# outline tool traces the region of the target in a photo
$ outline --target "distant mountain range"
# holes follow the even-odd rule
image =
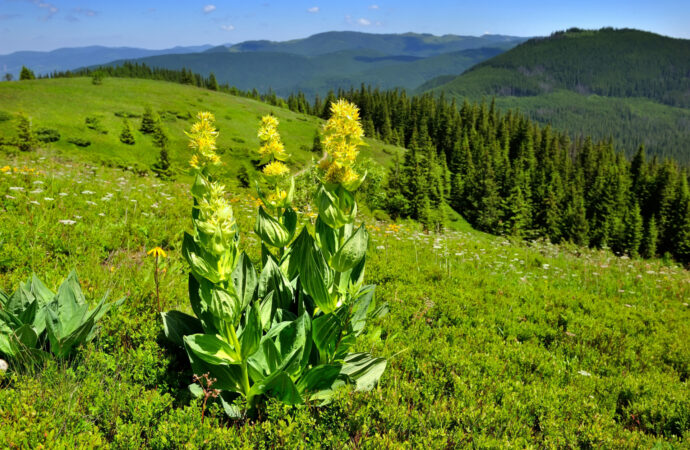
[[[45,52],[35,51],[20,51],[5,55],[0,55],[0,77],[10,72],[15,78],[19,75],[22,65],[29,67],[38,75],[47,74],[54,71],[66,71],[82,67],[108,63],[113,60],[132,59],[163,54],[174,54],[198,52],[204,51],[212,47],[210,44],[201,46],[179,47],[157,50],[126,47],[115,47],[93,46],[73,48],[63,48]]]
[[[229,46],[218,46],[199,53],[169,54],[139,58],[134,61],[152,66],[173,69],[186,68],[206,76],[213,72],[218,81],[245,90],[256,89],[263,92],[271,89],[283,97],[299,90],[311,97],[317,94],[324,95],[329,91],[365,84],[384,89],[403,88],[410,90],[431,79],[444,74],[458,74],[478,63],[508,50],[526,39],[499,35],[469,36],[417,34],[376,34],[353,32],[327,32],[301,39],[283,42],[249,41]],[[114,65],[121,64],[125,59],[110,62]]]
[[[441,77],[430,80],[418,88],[417,92],[445,93],[460,100],[495,99],[497,106],[505,108],[518,108],[539,122],[552,124],[559,129],[569,130],[574,137],[584,134],[600,138],[612,137],[630,153],[634,152],[639,144],[645,144],[648,150],[659,155],[672,156],[681,161],[690,162],[690,40],[676,39],[638,30],[605,28],[598,31],[573,29],[553,34],[549,37],[532,39],[506,52],[480,63],[456,77]]]

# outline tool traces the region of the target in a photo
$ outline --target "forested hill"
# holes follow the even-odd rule
[[[509,51],[477,65],[446,85],[468,94],[531,96],[548,93],[558,89],[566,89],[580,93],[614,97],[645,97],[671,106],[690,107],[690,40],[674,39],[647,32],[629,29],[617,30],[608,28],[597,31],[573,30],[555,33],[549,37],[532,39]]]
[[[555,33],[547,38],[532,39],[506,52],[479,64],[452,80],[441,84],[435,79],[420,87],[420,91],[447,92],[455,97],[475,99],[496,96],[498,106],[519,108],[538,121],[569,130],[573,135],[584,134],[601,138],[612,137],[624,146],[629,155],[643,142],[651,153],[674,157],[687,162],[690,152],[690,40],[674,39],[639,30],[606,28],[597,31],[573,29]]]

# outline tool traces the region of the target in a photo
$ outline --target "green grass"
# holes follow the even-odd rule
[[[259,143],[256,133],[261,116],[272,112],[280,121],[279,130],[292,157],[290,163],[293,168],[301,168],[315,157],[321,157],[310,152],[314,135],[322,123],[319,119],[248,99],[189,86],[159,81],[128,79],[106,78],[102,85],[93,85],[90,78],[72,78],[0,83],[0,110],[13,116],[22,111],[31,118],[34,128],[55,128],[61,133],[61,140],[49,145],[68,157],[83,158],[91,162],[145,169],[156,161],[159,152],[153,145],[151,137],[138,131],[140,119],[129,119],[134,131],[136,144],[132,146],[121,143],[119,137],[122,127],[122,119],[114,114],[120,112],[141,115],[146,105],[151,105],[154,110],[162,114],[164,126],[171,140],[171,160],[177,168],[185,167],[191,155],[183,131],[189,129],[198,111],[207,110],[215,114],[219,133],[218,146],[226,162],[229,175],[235,174],[239,163],[246,163],[255,158]],[[387,164],[396,148],[368,139],[369,146],[363,149],[362,154],[381,164]],[[15,136],[16,119],[0,121],[0,137]],[[87,128],[85,122],[87,116],[98,116],[106,134]],[[82,138],[90,141],[91,145],[83,149],[66,141],[71,138]]]
[[[474,231],[456,214],[450,214],[450,230],[444,235],[425,234],[413,221],[392,225],[360,214],[371,234],[365,282],[377,284],[377,298],[388,303],[390,314],[375,321],[357,343],[357,349],[387,358],[388,366],[377,389],[367,393],[340,392],[329,406],[292,408],[271,402],[259,421],[227,419],[219,405],[211,402],[202,425],[200,402],[187,394],[192,375],[187,358],[166,347],[155,309],[153,261],[145,252],[160,244],[169,254],[162,262],[161,289],[163,308],[190,311],[187,289],[187,267],[181,254],[182,233],[190,228],[191,199],[188,179],[169,182],[100,163],[126,158],[133,164],[147,164],[154,149],[141,145],[141,153],[121,148],[111,132],[83,151],[61,142],[29,153],[0,153],[0,290],[12,291],[34,271],[52,289],[75,267],[89,301],[109,291],[115,299],[127,294],[126,303],[103,319],[99,337],[69,362],[51,362],[29,369],[11,368],[0,380],[0,443],[13,447],[212,448],[526,448],[649,448],[659,444],[682,449],[690,437],[690,273],[668,261],[619,258],[607,252],[536,242],[514,242]],[[31,113],[38,125],[83,132],[83,115],[143,107],[141,96],[159,110],[211,109],[219,118],[222,147],[242,138],[247,152],[257,146],[254,135],[259,115],[273,109],[259,103],[172,84],[131,80],[105,80],[104,86],[94,86],[86,79],[3,84],[2,109]],[[241,245],[256,263],[260,257],[259,240],[252,231],[257,208],[253,192],[231,188],[232,203],[241,233]],[[282,122],[282,134],[290,152],[301,142],[310,143],[318,122],[274,108]],[[176,164],[183,164],[189,155],[182,132],[189,121],[168,122]],[[233,148],[221,156],[229,168],[248,157]],[[385,162],[388,154],[375,142],[365,151]],[[300,226],[311,221],[300,189]],[[221,180],[232,186],[231,170],[220,169]],[[296,148],[294,161],[305,162],[310,154]],[[111,118],[102,120],[108,128],[119,122]]]
[[[164,346],[154,300],[153,263],[145,251],[160,244],[168,251],[161,284],[163,308],[189,311],[186,268],[180,249],[183,230],[189,227],[190,198],[186,182],[166,182],[114,168],[79,162],[54,149],[0,158],[0,166],[35,168],[39,173],[9,172],[0,175],[3,220],[0,224],[0,288],[9,291],[34,271],[53,289],[71,268],[76,268],[87,296],[93,300],[110,289],[115,297],[129,295],[124,306],[104,319],[99,338],[70,363],[49,363],[32,371],[9,372],[0,382],[0,441],[12,446],[31,447],[44,442],[49,446],[175,447],[244,448],[520,447],[648,448],[663,441],[678,447],[686,446],[690,421],[690,349],[687,337],[690,332],[690,274],[681,268],[658,260],[647,261],[618,258],[609,253],[535,243],[517,243],[465,229],[438,236],[425,234],[413,223],[402,223],[399,230],[362,215],[371,233],[366,281],[378,284],[377,297],[389,303],[390,315],[378,320],[357,345],[390,361],[379,387],[370,393],[342,393],[325,408],[291,408],[272,403],[260,422],[228,420],[215,403],[201,425],[201,404],[186,393],[192,375],[186,361]],[[256,208],[251,192],[236,190],[231,194],[244,246],[255,260],[259,257],[258,240],[252,231]]]

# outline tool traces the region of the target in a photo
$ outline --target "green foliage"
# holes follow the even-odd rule
[[[85,123],[86,127],[99,133],[103,134],[107,134],[108,132],[103,126],[101,121],[102,117],[99,115],[92,115],[85,118]]]
[[[268,398],[257,420],[228,419],[220,399],[209,399],[203,424],[201,420],[202,399],[190,398],[187,387],[194,375],[187,358],[158,339],[164,328],[152,309],[152,261],[144,259],[145,250],[160,244],[168,253],[161,277],[161,301],[166,309],[180,310],[193,317],[180,242],[180,225],[188,221],[193,202],[184,183],[173,183],[114,167],[97,166],[80,154],[49,149],[27,154],[1,155],[0,166],[37,168],[40,173],[0,175],[3,215],[0,224],[0,287],[12,291],[34,271],[43,274],[47,285],[58,286],[63,266],[77,266],[85,296],[98,299],[109,289],[128,294],[128,300],[101,320],[99,334],[70,364],[49,360],[31,372],[10,370],[0,381],[0,439],[6,446],[31,447],[48,439],[54,447],[222,448],[395,447],[642,448],[687,446],[690,403],[688,345],[690,310],[687,306],[688,272],[668,261],[617,258],[610,252],[538,241],[512,241],[478,232],[463,224],[440,235],[425,235],[416,223],[378,223],[361,208],[356,221],[364,221],[369,234],[365,283],[376,284],[376,300],[388,302],[389,315],[368,321],[352,352],[370,352],[389,361],[376,389],[366,392],[339,389],[326,407],[293,407]],[[240,245],[257,269],[264,267],[254,228],[257,207],[251,191],[235,190],[230,197],[241,234]],[[300,129],[283,119],[286,144]],[[314,132],[310,127],[301,142],[309,144]],[[254,115],[246,135],[256,135]],[[292,207],[299,212],[307,210],[296,200]],[[72,218],[72,226],[58,222]],[[31,194],[39,186],[44,193]]]
[[[48,350],[57,357],[64,358],[72,355],[77,347],[90,341],[95,337],[97,330],[96,324],[113,305],[117,306],[123,302],[124,298],[113,304],[106,302],[107,296],[103,297],[94,309],[89,309],[74,271],[73,270],[60,286],[56,295],[51,291],[34,275],[11,295],[3,294],[0,290],[0,353],[12,361],[16,360],[23,363],[43,357],[41,350]]]
[[[25,152],[30,151],[34,149],[36,143],[36,139],[33,132],[31,119],[24,115],[25,114],[20,114],[18,118],[17,129],[17,146],[19,150]]]
[[[19,79],[22,81],[27,80],[34,80],[35,76],[34,72],[30,69],[24,66],[22,66]]]
[[[158,116],[153,112],[152,106],[147,105],[142,116],[141,123],[139,130],[140,131],[145,134],[153,134],[156,130],[156,121],[158,120]]]
[[[104,73],[100,71],[96,71],[92,73],[92,84],[95,85],[100,85],[103,83]]]
[[[133,145],[136,143],[135,138],[133,134],[133,131],[129,122],[126,118],[123,118],[122,130],[119,137],[120,141],[121,142],[127,145]]]
[[[46,143],[55,142],[59,141],[61,136],[58,130],[51,128],[38,128],[35,132],[35,136],[38,141]]]
[[[244,188],[248,188],[250,186],[250,182],[249,173],[247,168],[244,164],[239,167],[237,175],[237,179],[240,187]]]
[[[66,140],[66,141],[75,145],[78,147],[87,147],[91,145],[91,141],[88,139],[76,137],[71,137]]]
[[[173,174],[168,154],[169,139],[164,129],[160,118],[156,118],[154,123],[153,140],[153,145],[160,150],[158,160],[152,167],[152,169],[158,177],[165,179],[172,179]]]

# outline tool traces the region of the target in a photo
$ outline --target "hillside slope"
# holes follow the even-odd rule
[[[558,128],[570,130],[573,135],[590,134],[598,138],[613,136],[631,154],[641,142],[653,153],[675,157],[687,163],[690,157],[690,40],[673,39],[642,31],[603,29],[598,31],[573,30],[542,39],[533,39],[474,67],[450,81],[443,83],[433,80],[420,87],[418,91],[445,92],[459,98],[480,99],[496,96],[498,106],[518,108],[543,123],[551,123]]]
[[[301,167],[317,156],[310,151],[314,136],[321,124],[319,119],[248,99],[194,87],[159,81],[109,78],[105,79],[102,85],[93,85],[90,78],[50,79],[5,83],[0,83],[0,107],[4,121],[0,119],[0,138],[16,135],[16,113],[23,112],[32,119],[34,129],[46,127],[58,130],[61,139],[49,145],[66,154],[117,165],[147,168],[157,159],[158,151],[153,145],[151,137],[139,132],[140,119],[133,116],[129,120],[134,130],[136,144],[131,146],[120,142],[119,137],[123,122],[123,113],[140,117],[147,104],[160,114],[170,139],[171,159],[178,167],[185,165],[191,154],[183,131],[188,129],[196,112],[207,109],[215,114],[220,132],[219,147],[226,161],[233,161],[227,168],[232,173],[236,173],[240,163],[252,159],[259,144],[256,132],[261,116],[270,113],[276,115],[281,123],[279,128],[287,149],[292,155],[291,164]],[[388,161],[396,148],[376,141],[368,141],[369,145],[362,153],[382,163]],[[67,141],[71,138],[81,138],[90,141],[90,146],[82,148]],[[99,123],[98,130],[87,128],[86,117],[96,117]]]
[[[211,47],[208,45],[188,47],[179,47],[157,50],[126,47],[114,47],[94,46],[71,48],[64,48],[46,52],[36,51],[20,51],[5,55],[0,55],[0,77],[8,73],[18,78],[22,65],[29,67],[38,75],[45,74],[55,71],[61,71],[72,70],[80,67],[106,63],[114,60],[136,58],[165,54],[187,53],[205,51]]]
[[[346,49],[313,56],[307,56],[279,51],[254,51],[238,52],[215,49],[203,53],[160,55],[133,60],[150,66],[177,70],[186,68],[206,76],[213,72],[218,81],[245,90],[256,89],[262,93],[271,89],[283,97],[301,90],[310,98],[317,94],[323,96],[330,90],[345,89],[365,83],[383,89],[403,88],[410,90],[430,79],[445,74],[462,72],[476,64],[502,52],[502,48],[492,47],[450,52],[427,57],[385,53],[375,49]],[[120,65],[123,61],[113,61],[108,65]]]

